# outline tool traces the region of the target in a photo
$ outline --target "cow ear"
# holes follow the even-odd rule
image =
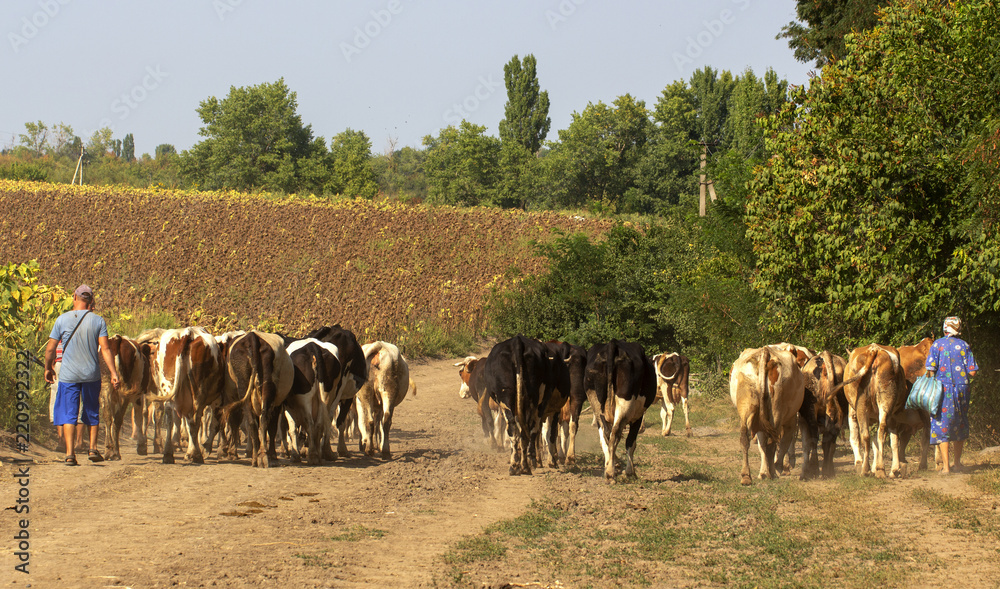
[[[147,343],[142,343],[139,348],[140,353],[145,356],[149,356],[151,352],[151,348],[149,344]]]

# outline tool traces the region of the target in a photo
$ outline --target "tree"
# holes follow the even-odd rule
[[[773,154],[752,180],[747,208],[748,234],[759,257],[755,285],[769,304],[768,319],[780,329],[807,335],[820,346],[837,347],[864,342],[902,343],[918,340],[948,312],[970,319],[1000,310],[1000,245],[994,225],[983,219],[984,195],[975,189],[980,171],[974,161],[975,145],[983,146],[1000,115],[996,100],[1000,70],[994,49],[1000,44],[1000,7],[982,0],[943,6],[934,0],[917,0],[887,8],[876,30],[848,39],[846,55],[824,68],[824,76],[793,94],[794,103],[768,122],[767,150]]]
[[[611,107],[601,102],[589,104],[582,113],[574,113],[568,129],[559,132],[560,142],[552,146],[552,153],[544,159],[548,176],[552,183],[553,198],[557,206],[575,206],[595,204],[616,208],[627,190],[633,186],[634,166],[641,160],[651,129],[651,122],[644,102],[627,94],[617,98]]]
[[[371,143],[365,133],[348,129],[331,139],[330,154],[333,169],[326,189],[332,193],[352,197],[374,198],[378,193],[378,187],[372,165]]]
[[[30,152],[36,157],[40,157],[44,155],[49,146],[47,140],[49,131],[47,125],[40,120],[33,123],[31,122],[25,123],[26,133],[18,135],[19,144]]]
[[[174,146],[170,144],[160,144],[155,148],[154,155],[155,159],[159,159],[164,156],[178,154]]]
[[[793,21],[783,27],[776,39],[786,38],[798,61],[807,63],[815,60],[817,68],[846,55],[845,36],[851,33],[859,33],[870,30],[877,24],[877,11],[888,4],[888,0],[797,0],[796,5],[797,22]]]
[[[423,141],[427,154],[424,166],[428,187],[428,201],[433,203],[469,206],[492,202],[499,177],[498,162],[500,151],[500,140],[485,135],[486,128],[463,120],[458,127],[450,126],[440,132],[438,137],[426,136]]]
[[[135,148],[133,135],[129,132],[124,138],[122,143],[121,156],[124,161],[129,162],[135,161]]]
[[[229,188],[244,190],[259,188],[289,192],[323,185],[315,175],[325,167],[321,161],[326,157],[325,141],[321,138],[314,139],[310,125],[303,125],[297,110],[296,93],[290,91],[282,78],[275,82],[248,87],[231,87],[228,96],[221,100],[211,97],[201,102],[197,111],[204,124],[199,133],[204,139],[182,154],[182,171],[190,180],[210,189]]]
[[[745,157],[755,154],[759,155],[763,153],[764,131],[761,120],[766,117],[777,114],[787,102],[787,92],[788,84],[786,80],[779,80],[776,72],[769,67],[763,79],[757,78],[749,67],[743,75],[737,78],[730,100],[727,124],[731,147]]]
[[[551,120],[548,115],[549,101],[547,91],[539,91],[539,84],[536,73],[536,58],[529,53],[521,62],[516,54],[504,68],[504,76],[508,99],[505,106],[505,117],[499,124],[499,133],[501,141],[505,144],[510,143],[520,145],[531,154],[536,154],[543,144],[551,125]]]
[[[109,153],[113,153],[114,147],[113,130],[108,127],[103,127],[93,133],[86,147],[86,152],[87,158],[101,158],[105,156]]]

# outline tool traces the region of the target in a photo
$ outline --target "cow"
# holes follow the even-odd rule
[[[332,326],[323,326],[310,332],[306,337],[333,344],[338,348],[345,375],[351,376],[343,379],[337,397],[337,406],[336,425],[338,432],[337,454],[342,457],[350,456],[346,441],[346,423],[357,392],[363,387],[368,378],[368,365],[361,346],[352,332],[337,325]],[[330,445],[325,435],[323,443],[324,458],[333,459],[337,458],[330,449]]]
[[[613,483],[617,475],[616,450],[626,426],[630,428],[625,440],[627,463],[625,475],[630,478],[636,477],[633,453],[645,411],[652,405],[656,394],[656,378],[653,364],[640,344],[612,339],[609,343],[593,345],[588,351],[585,387],[588,400],[597,418],[601,443],[605,459],[605,476],[607,481]]]
[[[251,426],[249,438],[253,467],[268,468],[277,457],[275,446],[279,410],[290,392],[294,375],[293,364],[281,337],[275,334],[252,330],[229,341],[224,348],[225,382],[225,405],[222,411],[222,423],[232,432],[238,431],[242,421],[247,420]]]
[[[374,455],[377,446],[384,461],[391,458],[389,435],[395,407],[399,405],[410,391],[414,397],[417,393],[416,384],[410,379],[408,363],[395,345],[381,340],[361,346],[368,365],[368,379],[356,396],[355,400],[361,439],[361,451],[369,455]]]
[[[329,439],[333,411],[338,407],[338,394],[345,376],[338,349],[335,345],[312,338],[300,339],[284,338],[293,367],[293,381],[284,404],[288,428],[287,440],[291,440],[290,459],[298,463],[301,459],[298,441],[297,424],[302,424],[305,429],[308,447],[308,464],[320,464],[322,459],[321,445],[324,439]]]
[[[568,394],[562,393],[553,401],[558,403],[560,398],[565,399],[557,412],[551,410],[543,425],[543,437],[550,447],[555,444],[557,434],[559,441],[556,451],[557,458],[568,466],[576,462],[575,445],[583,403],[587,400],[585,384],[587,360],[587,351],[582,347],[559,341],[550,341],[545,344],[549,351],[551,359],[562,363],[566,369],[556,365],[557,375],[561,382],[556,389],[561,392],[564,388],[568,390]]]
[[[157,391],[150,399],[164,405],[165,437],[162,462],[166,464],[174,464],[173,448],[174,440],[172,423],[175,413],[179,419],[187,421],[190,434],[186,458],[194,463],[204,463],[204,456],[199,438],[203,418],[204,408],[218,401],[222,393],[222,369],[220,351],[214,337],[202,327],[189,327],[180,329],[164,330],[156,343],[148,347],[151,370]]]
[[[494,345],[486,359],[485,372],[485,384],[490,397],[498,404],[507,422],[507,432],[513,439],[509,472],[511,476],[532,474],[531,467],[535,459],[535,443],[541,432],[540,412],[548,407],[556,387],[555,374],[547,348],[539,341],[519,335]]]
[[[917,432],[921,432],[919,440],[921,453],[918,465],[918,470],[925,470],[928,466],[930,439],[930,414],[921,409],[909,409],[904,407],[897,417],[900,424],[899,448],[904,451],[911,437]],[[925,362],[934,340],[930,337],[926,337],[915,345],[910,346],[906,345],[898,347],[900,362],[904,372],[907,395],[908,396],[916,380],[925,374]],[[935,445],[935,462],[940,464],[939,448]],[[900,455],[900,462],[905,463],[905,457]]]
[[[804,378],[792,352],[777,346],[766,346],[755,349],[745,349],[734,363],[730,375],[730,387],[731,399],[739,415],[740,438],[743,454],[743,467],[741,473],[741,485],[752,484],[748,457],[751,438],[756,435],[761,455],[760,479],[776,478],[775,458],[775,447],[777,443],[780,457],[787,450],[795,434],[795,427],[804,396]]]
[[[110,379],[103,376],[108,372],[106,367],[102,362],[101,408],[106,429],[105,442],[106,447],[105,458],[109,460],[121,460],[120,447],[120,433],[126,409],[132,405],[140,415],[139,424],[133,428],[133,433],[138,435],[137,446],[137,455],[147,455],[147,442],[143,420],[146,395],[155,392],[149,361],[149,345],[145,343],[141,344],[132,339],[118,334],[109,338],[109,347],[120,381],[118,388],[111,386]]]
[[[655,355],[652,359],[657,377],[657,398],[661,400],[661,435],[670,436],[674,410],[677,404],[681,404],[684,412],[686,436],[691,438],[692,430],[689,419],[688,394],[689,374],[690,370],[688,357],[675,353],[663,353]]]
[[[822,475],[827,479],[834,475],[833,461],[836,441],[840,434],[849,408],[843,389],[844,373],[846,362],[843,358],[826,351],[810,358],[801,369],[805,380],[805,397],[814,399],[808,403],[804,400],[803,405],[810,405],[813,409],[822,439],[823,456]],[[806,429],[803,427],[803,464],[813,464],[818,462],[816,439],[810,440]]]
[[[894,477],[901,475],[900,459],[904,451],[899,445],[899,413],[904,407],[907,393],[905,375],[898,350],[894,347],[872,343],[868,346],[856,348],[851,352],[845,372],[845,393],[849,406],[849,420],[852,448],[854,452],[857,472],[863,476],[871,473],[872,457],[875,463],[875,477],[886,478],[883,450],[887,433],[892,447],[892,463],[890,475]],[[869,424],[878,424],[877,439],[872,443],[869,431]]]
[[[474,356],[469,356],[454,365],[459,368],[460,383],[459,398],[471,398],[475,401],[477,413],[480,417],[484,438],[491,449],[498,450],[511,445],[512,441],[506,434],[507,426],[503,413],[495,400],[490,397],[485,385],[485,358],[478,358]]]

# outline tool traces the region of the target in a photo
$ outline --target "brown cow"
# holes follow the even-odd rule
[[[279,411],[290,391],[294,376],[293,363],[285,347],[283,338],[276,334],[253,330],[226,343],[224,350],[225,377],[224,386],[226,403],[222,412],[223,422],[232,432],[237,431],[243,418],[251,422],[251,432],[249,436],[253,466],[268,468],[277,457],[275,446]]]
[[[129,405],[133,405],[144,416],[145,395],[155,392],[149,364],[149,346],[119,335],[109,338],[109,346],[120,380],[118,388],[111,386],[105,365],[101,364],[102,377],[101,398],[101,408],[106,429],[105,442],[106,447],[105,458],[109,460],[121,460],[120,447],[120,433],[125,412]],[[147,441],[141,417],[139,425],[135,426],[133,433],[138,435],[137,448],[137,455],[147,455]]]
[[[740,421],[740,440],[743,452],[743,468],[741,472],[741,484],[748,485],[752,483],[748,456],[751,437],[756,435],[761,452],[760,478],[776,478],[775,459],[775,445],[783,453],[787,450],[794,436],[795,427],[804,396],[804,378],[793,355],[789,351],[773,346],[766,346],[761,348],[744,350],[733,365],[730,376],[731,399],[738,412]]]
[[[900,431],[900,442],[899,447],[904,450],[913,434],[919,431],[921,435],[919,439],[921,451],[918,469],[923,470],[927,469],[930,441],[930,415],[924,410],[904,408],[897,417],[901,424]],[[934,340],[928,336],[914,346],[899,346],[900,361],[904,372],[906,383],[907,397],[916,379],[925,374],[925,362]],[[935,461],[939,462],[939,449],[935,445]],[[905,463],[905,457],[900,455],[900,461]]]
[[[846,361],[840,356],[825,351],[808,359],[802,370],[805,380],[805,396],[813,399],[808,403],[804,400],[803,405],[811,406],[822,436],[823,458],[822,475],[827,478],[832,477],[834,473],[833,461],[836,441],[839,436],[849,409],[843,389],[843,380]],[[818,463],[817,439],[809,436],[806,428],[802,428],[804,463],[812,467]]]
[[[674,410],[677,403],[682,405],[685,421],[686,436],[691,437],[692,431],[689,419],[688,392],[688,386],[690,367],[688,358],[675,352],[668,354],[663,353],[655,355],[652,359],[656,371],[657,381],[657,396],[660,400],[662,405],[660,412],[662,428],[661,432],[664,437],[670,435]]]
[[[512,440],[506,436],[506,421],[498,404],[489,395],[485,385],[485,358],[478,358],[474,356],[468,356],[462,361],[453,365],[460,367],[459,374],[462,383],[459,392],[460,398],[473,398],[476,404],[477,413],[480,417],[483,433],[487,443],[492,449],[497,450],[512,446]]]
[[[871,473],[871,458],[874,453],[875,475],[881,479],[886,476],[883,452],[886,434],[889,435],[892,452],[891,476],[901,476],[900,459],[904,451],[899,446],[899,413],[904,407],[907,392],[904,372],[897,348],[873,343],[865,347],[857,348],[851,352],[845,372],[845,393],[849,406],[849,422],[856,467],[859,474],[865,475]],[[869,425],[878,423],[877,439],[873,445],[870,438]]]

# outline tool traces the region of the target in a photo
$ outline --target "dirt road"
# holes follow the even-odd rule
[[[161,465],[158,455],[136,456],[133,442],[123,442],[123,461],[65,467],[61,455],[35,446],[32,453],[39,463],[31,467],[29,488],[30,582],[33,587],[285,586],[289,587],[400,586],[430,585],[442,577],[440,557],[452,543],[494,521],[519,514],[536,494],[543,477],[508,477],[505,456],[486,449],[471,401],[458,398],[458,376],[452,360],[412,363],[411,372],[419,392],[398,406],[391,437],[393,456],[391,461],[363,457],[352,443],[352,457],[319,467],[283,463],[278,469],[252,469],[246,459],[232,464],[208,458],[204,465]],[[25,579],[6,574],[16,565],[11,534],[21,517],[8,508],[0,518],[6,548],[0,560],[9,583],[26,587]],[[12,465],[5,462],[0,494],[5,507],[17,497]],[[4,449],[6,460],[14,453]]]
[[[411,373],[419,392],[398,406],[391,436],[393,455],[391,461],[362,457],[352,443],[353,457],[322,466],[293,465],[282,459],[280,467],[265,470],[250,468],[248,460],[217,463],[213,455],[203,464],[162,465],[159,455],[136,456],[133,441],[123,442],[122,461],[66,467],[60,454],[34,446],[27,489],[30,514],[15,514],[20,489],[12,450],[0,449],[4,461],[0,475],[1,586],[53,588],[240,587],[449,587],[455,581],[443,557],[455,543],[491,524],[523,514],[534,498],[571,502],[572,521],[576,529],[609,531],[596,537],[613,537],[617,519],[609,516],[609,506],[640,514],[664,504],[672,495],[697,493],[706,483],[673,455],[652,446],[641,447],[636,456],[643,484],[611,492],[600,474],[600,448],[586,418],[577,451],[590,457],[583,472],[539,469],[533,477],[508,477],[507,456],[486,449],[471,401],[458,398],[458,375],[452,359],[411,363]],[[978,544],[975,536],[910,511],[889,518],[893,535],[933,560],[913,562],[925,582],[996,583],[995,548]],[[676,441],[698,452],[698,459],[736,480],[739,448],[732,434],[696,426],[696,437]],[[464,582],[492,586],[555,586],[514,555],[497,566],[478,564]],[[706,556],[697,553],[666,563],[648,559],[640,564],[644,577],[669,586],[701,585]],[[916,487],[933,488],[951,494],[967,493],[964,481],[919,478],[886,487],[872,498],[872,509],[894,514]],[[14,572],[21,519],[28,521],[30,575]],[[838,471],[850,475],[850,458],[838,463]],[[820,493],[832,484],[817,481],[808,488]],[[587,535],[574,549],[586,555]],[[720,507],[710,502],[701,515],[713,513]]]

